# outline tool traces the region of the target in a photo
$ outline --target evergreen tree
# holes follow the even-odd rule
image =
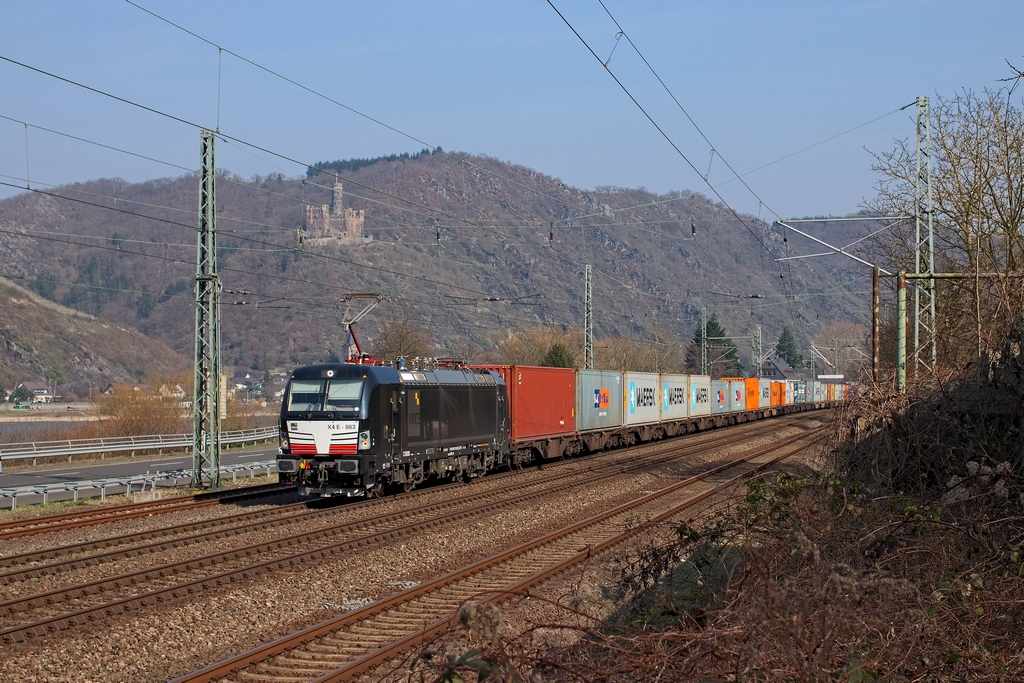
[[[775,350],[776,354],[794,368],[799,368],[803,366],[803,359],[797,348],[796,341],[788,327],[784,327],[776,345]]]
[[[569,349],[562,343],[557,342],[552,345],[542,361],[540,366],[551,367],[572,368],[576,366],[573,355]]]
[[[743,366],[739,358],[735,343],[728,338],[726,330],[719,321],[716,314],[712,314],[707,323],[707,356],[709,365],[710,375],[715,378],[724,377],[737,377],[743,375]],[[699,324],[695,331],[693,341],[687,350],[686,361],[686,369],[692,373],[701,373],[701,328]]]
[[[9,403],[18,403],[20,402],[31,403],[34,398],[33,392],[25,387],[24,385],[20,385],[9,397]]]

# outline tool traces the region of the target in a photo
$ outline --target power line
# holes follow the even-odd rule
[[[196,172],[196,169],[183,166],[105,144],[34,124],[0,114],[0,118],[9,121],[32,128],[92,145],[100,147],[138,158],[190,172]]]
[[[693,126],[711,149],[712,161],[716,153],[736,179],[740,181],[743,185],[758,202],[760,206],[767,208],[778,219],[782,217],[770,207],[763,200],[735,170],[725,157],[711,142],[707,136],[681,104],[674,94],[661,77],[634,43],[605,5],[603,0],[597,0],[619,30],[621,35],[625,37],[634,50],[658,81],[679,109]],[[791,263],[780,264],[780,272],[784,267],[791,283],[792,281],[792,272]],[[784,227],[783,240],[785,255],[789,255],[788,237]],[[791,308],[790,315],[795,323],[796,318]],[[783,282],[784,289],[788,289],[788,282]],[[704,178],[709,183],[708,173]]]
[[[389,274],[398,277],[420,281],[431,284],[437,284],[463,291],[488,296],[485,292],[409,274],[368,265],[319,253],[304,250],[302,253],[321,258],[329,261]],[[187,261],[140,252],[128,251],[117,248],[56,239],[24,232],[0,229],[0,233],[15,235],[85,247],[95,248],[160,259],[177,263],[188,263]],[[156,217],[130,212],[75,198],[35,189],[30,189],[31,192],[121,213],[194,230],[195,226]],[[258,243],[284,250],[298,252],[297,248],[242,236],[229,231],[227,232],[236,239]],[[277,279],[308,283],[307,281],[229,268],[219,268],[223,271],[237,272]],[[0,182],[0,185],[21,189],[25,189],[10,183]]]
[[[78,82],[0,55],[0,59],[86,90],[144,110],[200,130],[206,130],[206,127],[182,118],[112,94]],[[444,211],[437,210],[419,202],[401,197],[346,177],[321,171],[326,174],[402,202],[424,209],[428,212],[470,225],[496,234],[508,240],[509,236],[486,226],[476,224]],[[220,131],[216,136],[222,139],[233,141],[303,167],[310,168],[310,164],[295,159],[287,155],[224,133]]]
[[[0,118],[25,126],[102,148],[196,174],[197,169],[191,168],[124,149],[57,130],[41,126],[0,114]],[[221,177],[220,181],[244,187],[273,196],[278,196],[303,205],[308,205],[312,203],[297,197],[293,197],[267,189],[251,183],[242,182],[230,177]],[[366,197],[350,191],[348,194],[366,201],[398,210],[425,216],[431,215]],[[224,219],[279,229],[291,229],[233,218]],[[188,210],[170,207],[151,205],[140,202],[131,202],[144,205],[175,211],[192,213]],[[332,189],[303,178],[302,183],[327,190]],[[237,147],[248,153],[243,146]],[[269,164],[265,159],[259,160]],[[81,190],[70,190],[72,191],[85,192]],[[230,145],[230,140],[224,140]]]
[[[425,209],[429,213],[421,214],[422,215],[426,215],[439,214],[455,220],[461,223],[467,223],[473,227],[477,227],[486,231],[491,232],[507,240],[520,242],[522,244],[527,244],[530,246],[535,246],[518,240],[513,240],[511,236],[482,224],[464,219],[445,212],[435,210],[425,205],[405,199],[400,197],[366,185],[346,178],[347,181],[375,192],[378,192],[402,202],[410,203]],[[131,105],[140,107],[148,111],[161,115],[166,116],[174,120],[182,122],[192,126],[202,128],[199,125],[174,116],[125,99],[76,82],[50,73],[18,62],[5,57],[0,57],[0,58],[10,62],[38,72],[58,79],[71,84],[76,85],[105,96],[111,97],[117,100]],[[240,144],[267,152],[267,153],[303,166],[309,167],[309,164],[305,164],[285,155],[274,152],[270,150],[224,134],[220,136],[228,140],[234,140]],[[736,218],[749,231],[761,244],[767,248],[757,235],[749,228],[730,206],[730,209]],[[397,210],[412,211],[404,207],[399,207],[380,202],[383,204]],[[259,191],[265,191],[264,189],[243,183],[238,184],[255,189]],[[279,228],[276,226],[270,226],[266,224],[256,224],[275,229],[289,229],[287,228]],[[300,199],[295,199],[301,203],[306,203]],[[465,161],[457,158],[459,157],[452,157],[462,162]],[[325,187],[312,183],[314,186],[321,187]],[[362,198],[371,201],[375,201],[364,197]],[[241,221],[241,219],[232,219],[237,221]],[[232,181],[229,179],[230,182],[238,182],[236,181]],[[341,177],[335,174],[335,177]],[[304,183],[309,181],[303,180]],[[173,209],[175,210],[182,211],[179,209]],[[580,226],[585,228],[587,226]]]
[[[738,213],[724,198],[710,182],[708,176],[700,174],[700,172],[692,162],[682,151],[632,94],[610,68],[607,62],[602,61],[586,41],[559,10],[555,6],[551,0],[547,0],[549,4],[567,26],[577,37],[590,53],[597,60],[616,83],[655,128],[677,153],[691,168],[696,174],[702,178],[712,192],[754,238],[758,241],[764,250],[775,259],[778,264],[780,276],[783,281],[783,290],[790,290],[789,284],[786,280],[784,269],[789,269],[790,277],[792,281],[791,267],[789,263],[784,264],[778,261],[776,255],[760,236],[742,219]],[[608,14],[619,29],[621,34],[625,36],[630,43],[648,66],[653,71],[646,59],[642,55],[609,12]],[[712,160],[715,153],[714,147],[702,132],[700,133],[712,148]],[[797,318],[791,306],[790,309],[790,316],[795,324]],[[788,255],[788,239],[783,234],[783,241],[786,251]],[[663,82],[654,72],[659,81],[664,86]],[[738,177],[734,170],[729,166],[730,170]],[[688,119],[689,115],[683,110]],[[749,188],[744,181],[740,180],[746,186]],[[674,94],[672,96],[675,101]]]
[[[679,109],[693,126],[711,149],[712,153],[717,154],[722,161],[733,175],[735,179],[740,181],[751,194],[762,205],[778,218],[782,218],[769,207],[734,169],[701,129],[682,105],[657,72],[649,62],[605,5],[603,0],[597,0],[619,30],[619,34],[624,37],[661,85]]]
[[[511,240],[510,236],[499,231],[482,224],[467,220],[458,216],[454,216],[445,212],[438,211],[420,203],[405,199],[396,195],[391,194],[352,180],[350,179],[345,179],[359,187],[363,187],[371,191],[379,193],[393,198],[401,202],[411,204],[424,209],[432,214],[439,215],[443,215],[449,218],[451,218],[460,223],[468,224],[469,226],[478,228],[492,233],[507,240]],[[169,114],[130,101],[93,88],[89,87],[68,79],[51,74],[40,69],[37,69],[5,57],[0,57],[0,58],[12,63],[55,78],[62,81],[85,88],[89,90],[112,98],[118,101],[142,108],[143,109],[159,115],[165,116],[173,120],[184,123],[191,126],[200,127],[199,125]],[[286,155],[280,154],[259,146],[221,133],[221,137],[226,140],[238,142],[239,144],[263,151],[279,158],[298,164],[305,166],[309,169],[310,165],[298,161]],[[450,157],[455,159],[461,163],[475,167],[477,166],[452,155],[447,155]],[[540,246],[520,240],[514,240],[526,246]],[[746,227],[749,231],[750,229],[737,214],[733,211],[734,216]],[[396,209],[396,210],[411,211],[410,209],[384,204],[386,205]],[[290,248],[283,245],[275,245],[275,247],[281,249],[288,249]],[[274,226],[269,226],[265,224],[259,224],[268,227],[272,227],[276,229],[284,229]],[[305,252],[318,257],[320,255],[313,252]],[[128,212],[135,216],[146,217],[139,214]],[[424,279],[424,280],[440,284],[444,284],[436,281],[432,281],[428,279]],[[523,185],[520,183],[516,183],[508,179],[505,179],[514,184]],[[498,174],[488,171],[490,173],[499,177],[503,177]],[[570,206],[564,202],[558,200],[562,205]],[[351,264],[362,267],[368,267],[361,264]],[[569,259],[563,256],[567,260],[574,263],[574,259]],[[309,183],[315,186],[322,187],[313,183]],[[404,276],[402,273],[396,273],[397,275]],[[304,201],[300,199],[295,201],[303,202]],[[255,187],[258,190],[262,190],[262,188]],[[751,233],[757,238],[757,235],[752,232]],[[234,236],[239,237],[236,232]],[[456,287],[456,289],[466,289],[462,288]],[[101,207],[109,209],[111,207]],[[763,242],[761,242],[762,246],[765,246]],[[192,228],[195,226],[186,226]],[[601,226],[592,226],[596,228]],[[181,211],[180,209],[176,209],[174,210]],[[423,214],[427,216],[431,214]],[[336,175],[335,175],[335,177],[341,177]],[[640,111],[643,111],[642,107]],[[582,227],[588,227],[587,225]],[[769,253],[771,253],[769,248]],[[152,217],[149,217],[158,220]],[[627,90],[627,94],[629,94]],[[758,239],[759,243],[760,239]],[[551,195],[544,195],[547,196]]]
[[[759,235],[754,232],[731,206],[698,170],[690,160],[636,99],[629,90],[600,58],[585,40],[550,0],[546,1],[567,26],[613,79],[620,88],[662,136],[695,173],[703,179],[709,188],[729,211],[755,238],[768,253],[775,259],[775,255]]]
[[[129,4],[163,22],[193,37],[254,67],[278,78],[315,96],[325,100],[371,122],[430,149],[458,161],[463,164],[550,199],[570,208],[576,208],[560,199],[483,167],[469,162],[443,150],[440,146],[433,145],[368,114],[360,111],[333,98],[218,44],[130,0],[126,0]],[[314,168],[311,164],[306,168]]]

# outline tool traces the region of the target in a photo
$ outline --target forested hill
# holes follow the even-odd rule
[[[45,381],[81,396],[88,396],[90,387],[101,389],[109,382],[132,382],[140,378],[169,377],[188,369],[190,362],[187,357],[175,352],[158,340],[148,339],[128,325],[98,318],[53,303],[0,277],[0,388],[11,391],[22,381]]]
[[[752,216],[740,222],[727,209],[689,191],[658,196],[645,190],[608,187],[585,191],[533,170],[482,156],[426,153],[321,165],[343,169],[345,207],[364,211],[367,242],[347,243],[301,238],[306,205],[330,204],[333,176],[313,169],[302,179],[277,175],[244,179],[221,170],[217,183],[218,257],[223,287],[223,357],[225,365],[257,369],[286,367],[322,360],[341,352],[343,307],[338,298],[349,292],[379,292],[391,298],[359,323],[360,337],[372,339],[382,319],[403,317],[428,330],[439,354],[479,355],[516,328],[544,325],[578,329],[584,322],[584,265],[593,264],[595,337],[618,335],[642,338],[691,337],[705,303],[732,335],[747,335],[760,323],[769,345],[787,325],[802,344],[830,321],[865,321],[864,296],[843,263],[808,260],[780,268],[773,258],[787,253],[783,237]],[[189,356],[193,350],[195,245],[198,178],[190,175],[132,184],[113,178],[50,189],[53,194],[25,193],[0,202],[0,255],[8,275],[50,300],[93,315],[121,321]],[[708,292],[762,297],[755,301]]]

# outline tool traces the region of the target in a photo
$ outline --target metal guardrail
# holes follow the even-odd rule
[[[0,472],[4,461],[45,457],[66,456],[69,463],[75,455],[132,451],[157,450],[190,447],[193,442],[193,434],[173,434],[171,435],[157,435],[64,440],[43,442],[31,442],[0,444]],[[221,432],[221,443],[225,445],[274,439],[278,437],[279,430],[277,426]]]
[[[111,494],[120,493],[120,487],[124,487],[124,495],[130,495],[135,487],[140,492],[145,492],[148,485],[151,491],[156,491],[157,482],[163,482],[164,486],[176,487],[178,480],[191,481],[192,469],[150,473],[97,480],[87,480],[25,486],[13,488],[0,488],[0,498],[11,498],[11,510],[16,510],[18,496],[33,495],[42,495],[44,505],[48,503],[50,494],[56,492],[74,491],[74,502],[78,501],[83,492],[89,494],[83,497],[95,497],[97,491],[104,502],[109,488]],[[248,471],[250,477],[255,478],[258,470],[266,470],[266,476],[270,477],[276,470],[276,460],[223,466],[219,469],[222,475],[230,474],[235,482],[239,473]]]

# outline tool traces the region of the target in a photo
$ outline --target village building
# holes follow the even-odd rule
[[[46,384],[41,382],[22,382],[15,390],[22,387],[32,392],[33,396],[32,403],[51,403],[54,399],[54,395],[51,391],[50,387]]]
[[[779,357],[774,355],[770,355],[762,361],[761,372],[761,378],[778,381],[787,380],[807,380],[812,379],[811,372],[807,369],[796,369],[789,365],[786,361]]]

